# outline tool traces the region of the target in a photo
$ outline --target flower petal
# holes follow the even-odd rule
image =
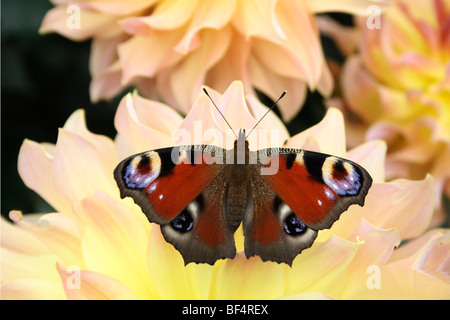
[[[20,149],[18,159],[18,169],[20,177],[23,180],[27,187],[35,191],[53,207],[60,212],[68,213],[72,212],[70,201],[61,194],[55,185],[54,178],[52,174],[53,168],[53,155],[48,152],[44,146],[33,141],[25,139]]]
[[[102,192],[95,192],[92,196],[85,198],[76,208],[77,213],[85,226],[82,241],[82,245],[86,268],[91,271],[99,272],[109,277],[119,280],[141,298],[154,298],[155,294],[151,278],[147,272],[146,254],[149,229],[149,224],[147,219],[136,205],[132,206],[129,198],[128,204],[113,198]],[[135,210],[130,210],[131,206]]]
[[[65,6],[59,6],[50,10],[46,15],[39,30],[40,33],[45,33],[56,32],[70,39],[77,41],[82,41],[94,36],[107,37],[111,37],[119,35],[122,31],[115,22],[117,17],[107,13],[99,12],[85,8],[82,9],[77,5],[78,11],[74,11]]]
[[[337,280],[343,277],[347,272],[349,263],[351,262],[358,249],[361,244],[345,240],[335,236],[333,236],[326,241],[319,243],[316,241],[311,248],[306,250],[294,260],[292,269],[286,271],[285,282],[285,294],[292,294],[306,291],[313,292],[320,292],[331,297],[338,297],[345,283]]]
[[[35,278],[37,279],[22,278],[6,284],[1,287],[1,296],[2,300],[61,300],[66,299],[66,297],[59,281],[51,281]]]
[[[346,158],[350,160],[354,161],[364,167],[368,171],[372,178],[374,183],[380,183],[385,181],[384,167],[387,148],[386,143],[382,140],[372,140],[363,144],[348,151]]]
[[[136,299],[138,298],[129,288],[119,281],[117,280],[96,272],[70,268],[65,268],[60,264],[58,262],[57,267],[65,293],[68,299],[75,300],[119,300]]]
[[[182,258],[179,252],[170,244],[165,241],[158,226],[154,226],[151,231],[148,254],[149,275],[150,273],[153,279],[154,285],[158,294],[161,299],[212,299],[209,288],[213,279],[213,273],[216,267],[205,264],[196,264],[192,263],[185,266]]]
[[[215,276],[217,276],[211,288],[212,297],[216,299],[272,299],[281,297],[284,293],[284,283],[287,266],[278,264],[274,262],[262,262],[259,257],[253,257],[249,259],[245,257],[244,252],[238,252],[235,258],[231,260],[229,259],[216,267]]]
[[[320,152],[337,156],[345,157],[346,153],[344,120],[341,111],[334,108],[330,108],[323,119],[319,123],[308,129],[290,138],[286,145],[290,147],[298,148],[303,145],[309,135],[313,136],[316,139],[320,146]]]
[[[164,147],[169,147],[172,143],[171,137],[172,133],[172,128],[180,125],[182,120],[181,116],[175,111],[168,106],[162,103],[145,99],[134,93],[132,94],[127,94],[120,102],[115,118],[115,126],[120,136],[127,142],[128,150],[120,156],[123,158],[131,154]]]

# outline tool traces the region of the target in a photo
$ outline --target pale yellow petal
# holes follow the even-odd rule
[[[259,257],[253,257],[247,260],[243,252],[238,252],[235,258],[231,260],[227,260],[216,267],[215,274],[215,280],[211,288],[212,299],[273,299],[281,297],[284,292],[284,287],[285,273],[288,266],[282,264],[278,264],[274,262],[262,262]]]
[[[50,253],[46,254],[26,254],[10,250],[2,247],[0,250],[2,259],[1,264],[1,284],[3,285],[22,279],[38,279],[48,281],[58,281],[58,276],[55,268],[54,267],[58,257]]]
[[[340,281],[346,274],[349,264],[354,257],[361,243],[358,243],[349,241],[333,236],[326,241],[321,243],[316,240],[312,247],[304,251],[295,259],[291,269],[286,271],[285,282],[285,294],[293,294],[301,292],[320,292],[333,298],[339,295],[346,282]]]
[[[59,211],[68,213],[72,212],[70,201],[61,193],[55,185],[53,174],[53,154],[48,153],[45,147],[31,140],[25,140],[23,143],[19,152],[18,161],[18,170],[21,178],[27,187],[28,187],[36,192],[54,208]]]
[[[84,109],[78,109],[68,118],[63,128],[78,135],[93,145],[97,151],[100,160],[104,168],[114,168],[117,163],[117,158],[113,156],[116,152],[116,148],[113,141],[109,137],[102,135],[93,133],[89,131],[86,124],[85,113]]]
[[[132,290],[139,298],[154,298],[154,291],[151,278],[147,271],[146,255],[149,230],[150,226],[147,219],[136,205],[132,206],[132,200],[120,201],[100,192],[95,192],[93,196],[87,197],[76,207],[78,216],[84,221],[85,228],[82,239],[82,245],[86,268],[88,270],[97,272],[120,281]]]
[[[124,284],[117,280],[96,272],[82,270],[74,268],[65,268],[60,264],[58,263],[57,267],[65,293],[68,299],[75,300],[120,300],[137,299],[138,297]]]
[[[63,289],[60,281],[50,281],[37,278],[35,279],[23,279],[19,279],[1,286],[0,298],[3,300],[65,300],[66,296]]]
[[[393,250],[400,244],[400,238],[398,232],[394,229],[380,229],[375,227],[363,219],[351,237],[360,242],[360,245],[354,258],[348,268],[349,271],[347,277],[346,285],[342,292],[341,298],[348,299],[363,299],[381,297],[384,292],[379,290],[384,286],[385,281],[383,274],[384,266],[387,262],[392,254]]]
[[[56,146],[52,171],[54,175],[56,189],[71,202],[76,202],[90,194],[95,190],[103,190],[113,195],[117,195],[117,191],[112,173],[115,166],[105,167],[102,159],[104,155],[100,154],[93,143],[66,129],[60,129]],[[111,158],[110,163],[118,163],[119,161],[116,153],[108,154]]]
[[[182,119],[180,115],[168,106],[162,103],[145,99],[135,93],[124,96],[120,103],[115,118],[115,126],[122,139],[126,141],[130,151],[126,154],[121,154],[121,159],[131,154],[164,147],[169,147],[172,143],[171,138],[172,130],[181,124]]]
[[[43,244],[39,242],[30,234],[27,231],[8,221],[2,216],[0,218],[0,241],[2,249],[7,249],[14,252],[23,254],[28,255],[37,255],[50,254],[50,251]],[[21,212],[15,211],[17,212],[11,211],[10,216],[13,215],[12,220],[20,220],[22,216]],[[22,245],[26,242],[26,246]],[[5,260],[1,260],[2,263]]]
[[[160,231],[160,227],[154,227],[151,232],[148,250],[148,258],[149,272],[153,277],[155,287],[161,299],[209,299],[213,298],[210,288],[214,280],[215,268],[223,261],[218,261],[214,267],[207,264],[201,264],[191,263],[185,266],[182,256],[172,245],[165,241]]]
[[[57,256],[59,261],[69,264],[76,264],[83,268],[84,264],[81,248],[81,235],[83,231],[80,223],[72,218],[66,215],[56,213],[52,214],[40,215],[38,222],[35,224],[20,218],[15,221],[17,226],[24,230],[34,238],[32,242],[38,242],[45,246],[51,254]],[[7,235],[8,239],[12,235]]]

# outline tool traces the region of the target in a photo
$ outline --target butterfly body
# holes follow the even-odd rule
[[[370,175],[359,165],[349,160],[305,150],[284,148],[273,148],[250,151],[242,129],[232,149],[228,150],[208,145],[180,146],[149,151],[132,156],[122,161],[115,170],[114,174],[122,197],[131,196],[150,221],[161,225],[162,234],[182,255],[186,264],[192,262],[214,264],[218,259],[233,258],[236,253],[234,234],[242,222],[245,239],[245,253],[247,257],[258,255],[264,261],[268,260],[291,265],[294,258],[303,250],[311,246],[317,235],[318,230],[330,227],[351,204],[363,205],[365,197],[372,182]]]

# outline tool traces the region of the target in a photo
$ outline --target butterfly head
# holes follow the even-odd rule
[[[234,143],[234,163],[239,164],[244,164],[249,163],[249,144],[246,138],[245,131],[244,129],[240,129],[237,138]]]

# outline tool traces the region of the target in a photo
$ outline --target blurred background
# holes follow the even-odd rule
[[[2,0],[1,5],[1,214],[6,217],[11,209],[21,210],[25,213],[36,212],[48,212],[53,211],[39,196],[24,185],[17,171],[17,158],[21,144],[25,138],[40,142],[56,142],[58,128],[63,126],[67,118],[77,109],[82,108],[86,110],[87,123],[91,131],[114,137],[113,117],[119,100],[91,104],[89,97],[89,60],[90,42],[75,43],[55,34],[39,35],[38,30],[45,14],[53,5],[47,0]]]
[[[2,0],[1,5],[1,215],[7,216],[10,210],[20,210],[24,213],[53,212],[52,208],[35,193],[24,185],[17,171],[17,158],[21,144],[25,138],[40,142],[56,142],[58,130],[75,110],[82,108],[86,111],[87,124],[90,131],[114,138],[116,132],[113,123],[115,111],[124,93],[113,100],[92,104],[89,98],[89,85],[90,81],[89,68],[90,42],[74,42],[56,34],[40,35],[38,31],[43,18],[52,5],[48,0]],[[317,93],[310,93],[301,112],[291,123],[287,124],[289,130],[293,135],[320,121],[325,112],[322,97]],[[339,62],[341,58],[338,51],[330,40],[322,38],[326,55]],[[351,23],[351,17],[343,14],[331,15],[346,25]],[[272,105],[268,99],[260,97],[266,104]]]

